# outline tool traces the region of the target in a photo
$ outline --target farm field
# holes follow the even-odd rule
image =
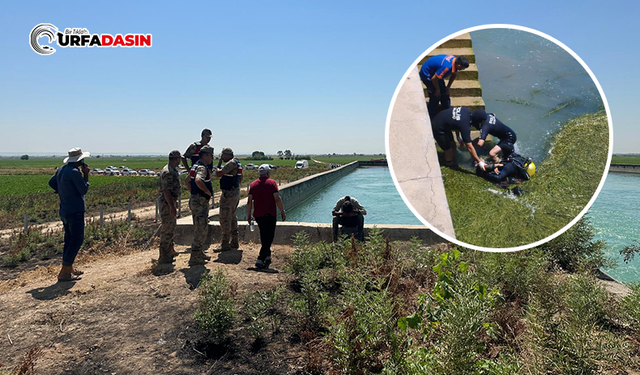
[[[636,165],[640,165],[640,155],[628,155],[630,156],[619,155],[618,156],[614,155],[613,154],[611,163],[614,164],[625,164]]]

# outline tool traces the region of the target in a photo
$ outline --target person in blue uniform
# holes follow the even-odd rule
[[[419,72],[420,78],[427,88],[429,97],[428,110],[430,117],[433,118],[439,113],[439,110],[444,110],[450,108],[450,89],[456,78],[457,72],[465,69],[469,67],[469,61],[463,56],[458,57],[451,55],[436,55],[427,60],[422,66]],[[450,77],[448,82],[445,86],[444,78]]]
[[[481,147],[484,145],[487,136],[491,135],[498,138],[501,141],[491,149],[489,153],[494,162],[501,161],[497,154],[502,153],[502,158],[506,159],[515,152],[515,144],[517,140],[516,133],[510,128],[504,124],[492,113],[486,113],[483,109],[479,109],[474,111],[471,118],[472,125],[480,130],[480,136],[473,141],[474,145]]]
[[[473,145],[471,137],[471,110],[466,107],[455,107],[441,111],[431,122],[433,135],[435,140],[444,152],[445,165],[450,167],[455,165],[455,156],[456,146],[452,132],[456,131],[472,157],[476,163],[484,171],[485,160],[480,159],[477,154]]]

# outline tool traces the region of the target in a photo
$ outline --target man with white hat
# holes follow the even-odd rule
[[[73,264],[84,239],[84,214],[86,210],[85,197],[89,187],[89,166],[85,164],[84,159],[91,156],[89,152],[84,152],[79,148],[74,148],[68,151],[68,157],[62,161],[67,164],[59,168],[49,181],[49,184],[60,197],[60,215],[64,228],[64,240],[62,268],[58,276],[58,281],[76,281],[83,272],[75,269]]]
[[[261,249],[255,265],[258,269],[268,268],[271,261],[271,245],[274,239],[277,216],[276,205],[280,210],[282,222],[286,220],[286,215],[276,181],[269,178],[270,174],[270,168],[268,164],[262,164],[259,168],[259,178],[251,183],[248,194],[247,209],[247,220],[251,225],[252,217],[252,207],[255,219],[259,226],[261,243]]]

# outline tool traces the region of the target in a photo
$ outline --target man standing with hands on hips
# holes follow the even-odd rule
[[[255,265],[257,269],[268,268],[271,261],[271,245],[273,241],[275,233],[277,215],[276,206],[280,210],[282,222],[286,220],[286,215],[276,181],[269,178],[270,174],[270,168],[268,164],[262,164],[259,168],[259,178],[251,183],[248,194],[247,209],[247,220],[251,225],[252,219],[252,208],[254,209],[253,216],[258,224],[260,232],[261,245],[261,249]]]
[[[84,152],[79,148],[74,148],[68,151],[68,157],[62,161],[67,164],[59,168],[49,181],[49,186],[60,196],[60,208],[59,212],[64,228],[64,239],[62,268],[58,275],[58,281],[69,281],[78,280],[83,272],[74,268],[73,264],[84,239],[84,214],[86,210],[85,195],[88,191],[89,185],[88,179],[90,170],[89,166],[85,164],[84,159],[91,156],[89,152]]]

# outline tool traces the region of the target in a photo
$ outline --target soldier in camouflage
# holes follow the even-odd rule
[[[183,155],[182,159],[182,163],[185,169],[189,170],[190,168],[188,161],[190,160],[192,167],[199,159],[200,155],[200,151],[202,147],[208,145],[212,138],[212,133],[210,129],[204,128],[201,133],[201,140],[192,143],[187,149]],[[211,170],[214,166],[211,164],[209,167]]]
[[[194,231],[191,249],[191,256],[189,261],[189,265],[201,265],[206,263],[211,258],[204,253],[205,249],[205,244],[208,232],[208,225],[209,203],[213,196],[213,189],[211,179],[211,171],[206,165],[213,163],[213,148],[207,145],[199,150],[200,156],[199,160],[191,167],[189,174],[189,179],[191,196],[189,204],[192,214]]]
[[[169,153],[169,162],[161,171],[158,181],[158,185],[160,196],[158,196],[161,221],[160,234],[160,243],[158,264],[171,264],[177,254],[174,249],[174,245],[173,241],[176,224],[177,208],[177,201],[181,191],[181,187],[178,173],[176,168],[179,165],[181,156],[179,151],[174,150]]]
[[[239,248],[237,219],[236,212],[240,196],[240,184],[242,180],[242,167],[240,162],[234,156],[232,149],[225,147],[222,151],[216,172],[216,177],[220,178],[220,184],[221,190],[219,219],[221,227],[222,237],[221,250],[225,251]],[[222,162],[226,163],[222,168]]]

